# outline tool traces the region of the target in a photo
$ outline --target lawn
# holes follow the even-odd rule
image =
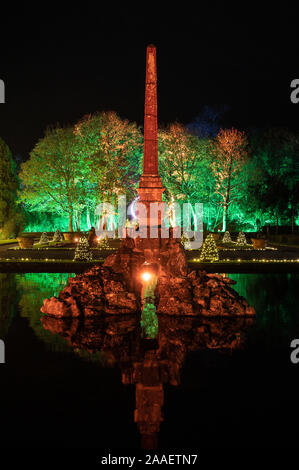
[[[17,243],[17,239],[6,239],[4,240],[0,240],[0,245],[4,245],[8,244]]]

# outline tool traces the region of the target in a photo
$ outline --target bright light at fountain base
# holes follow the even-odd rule
[[[152,275],[148,272],[144,272],[143,274],[142,272],[141,278],[142,276],[142,280],[147,282],[151,279]]]

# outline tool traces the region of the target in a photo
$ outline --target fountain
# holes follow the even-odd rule
[[[145,220],[139,217],[139,223],[146,228],[147,238],[124,238],[119,249],[106,258],[102,266],[95,266],[81,274],[69,279],[66,287],[55,297],[44,300],[41,310],[44,314],[42,321],[45,328],[66,338],[75,349],[86,349],[92,352],[103,351],[121,366],[123,384],[136,384],[136,406],[134,417],[141,435],[141,446],[146,449],[156,448],[162,415],[162,408],[164,401],[163,383],[178,385],[181,367],[187,352],[206,348],[231,350],[241,346],[242,340],[241,331],[250,324],[255,313],[244,298],[231,288],[232,280],[226,277],[201,271],[189,271],[184,249],[171,230],[169,239],[161,237],[161,222],[164,211],[162,196],[164,190],[158,171],[156,48],[151,45],[147,49],[146,87],[144,129],[144,151],[143,170],[138,189],[140,200],[149,210],[151,204],[157,204],[160,212],[156,228],[158,236],[154,239],[149,237],[154,221],[148,209]]]
[[[41,312],[58,317],[83,317],[113,314],[140,314],[145,278],[143,272],[145,266],[150,266],[155,272],[150,274],[156,278],[156,285],[154,294],[157,312],[168,315],[189,316],[200,315],[211,316],[254,315],[254,310],[230,286],[231,280],[215,274],[208,274],[204,272],[189,272],[184,249],[178,238],[174,238],[172,228],[169,238],[162,238],[161,233],[161,223],[164,213],[164,204],[161,199],[164,190],[158,170],[157,102],[156,47],[151,45],[147,47],[144,130],[144,147],[143,170],[138,189],[140,199],[138,204],[142,203],[147,208],[146,215],[139,216],[139,225],[145,227],[147,237],[124,238],[118,251],[107,257],[102,267],[96,266],[70,280],[66,288],[59,294],[58,298],[45,299]],[[156,205],[158,215],[157,221],[153,219],[150,207]],[[150,231],[156,228],[157,238],[150,238]]]

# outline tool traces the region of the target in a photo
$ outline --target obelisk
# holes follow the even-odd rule
[[[143,172],[137,190],[140,196],[140,200],[147,208],[148,213],[147,222],[149,226],[149,213],[150,203],[158,203],[162,201],[162,194],[164,190],[161,179],[158,172],[158,138],[157,115],[157,77],[156,54],[156,47],[152,45],[147,46],[146,63],[145,103],[144,118],[144,143],[143,166]]]

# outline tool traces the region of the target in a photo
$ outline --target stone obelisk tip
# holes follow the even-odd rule
[[[143,175],[158,175],[158,152],[157,129],[157,78],[156,55],[156,48],[152,45],[147,46],[146,61],[146,73],[145,96],[144,128],[144,145],[143,168]]]

